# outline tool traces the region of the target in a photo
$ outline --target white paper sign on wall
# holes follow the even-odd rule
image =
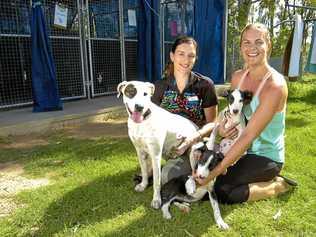
[[[67,28],[67,22],[68,12],[68,8],[62,6],[58,4],[56,4],[55,7],[54,24],[54,26],[65,28]]]

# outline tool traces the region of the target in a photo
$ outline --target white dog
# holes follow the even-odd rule
[[[148,176],[152,169],[153,172],[153,187],[154,191],[151,206],[156,209],[160,208],[161,204],[161,159],[163,155],[167,156],[180,145],[184,138],[190,136],[196,132],[197,128],[191,121],[181,116],[173,114],[163,109],[151,102],[151,97],[154,92],[154,85],[148,82],[132,81],[124,81],[117,86],[118,96],[123,93],[123,99],[128,115],[128,134],[136,150],[141,169],[142,179],[141,183],[135,186],[135,190],[139,192],[144,191],[148,184]]]

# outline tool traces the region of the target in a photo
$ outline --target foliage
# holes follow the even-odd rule
[[[229,78],[231,73],[242,66],[242,61],[239,52],[239,39],[242,28],[249,22],[259,22],[265,24],[268,28],[271,35],[273,48],[271,57],[282,57],[288,40],[293,27],[293,22],[284,22],[284,21],[294,19],[295,12],[301,15],[303,19],[316,19],[316,11],[309,10],[298,8],[286,7],[285,1],[257,0],[259,1],[243,0],[236,1],[234,0],[228,0],[228,7],[229,11],[228,14],[227,59],[227,73]],[[307,56],[311,34],[312,22],[308,20],[305,25],[304,33],[303,56],[303,61],[304,63]],[[294,4],[301,6],[316,6],[316,0],[299,0],[293,1],[293,0],[288,3],[290,4]],[[285,23],[278,25],[281,22]]]

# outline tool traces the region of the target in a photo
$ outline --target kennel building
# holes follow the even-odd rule
[[[56,68],[56,76],[60,98],[64,100],[91,98],[116,93],[116,86],[123,80],[141,80],[152,81],[160,77],[165,64],[169,58],[169,51],[173,41],[179,34],[188,34],[196,38],[199,44],[199,59],[195,70],[211,77],[217,84],[224,81],[225,65],[215,65],[212,61],[225,58],[226,1],[220,0],[175,0],[171,1],[165,0],[105,0],[42,0],[41,2],[52,50],[52,54]],[[8,0],[0,2],[0,110],[19,106],[32,105],[32,69],[31,44],[32,40],[30,23],[32,6],[32,0]],[[56,25],[56,8],[66,9],[65,26]],[[211,52],[202,59],[201,52]],[[209,65],[214,65],[211,71]]]

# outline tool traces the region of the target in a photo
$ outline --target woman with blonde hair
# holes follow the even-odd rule
[[[285,157],[285,145],[284,141],[285,123],[286,105],[288,94],[287,84],[283,76],[271,67],[268,62],[272,46],[268,29],[263,24],[248,24],[241,33],[240,45],[240,49],[245,65],[244,69],[234,72],[232,76],[231,85],[232,89],[238,88],[243,91],[252,91],[253,97],[250,103],[244,107],[243,112],[247,120],[247,126],[237,141],[230,149],[221,163],[213,170],[208,178],[202,180],[196,177],[196,180],[202,185],[206,184],[217,176],[215,187],[216,193],[220,202],[230,204],[263,199],[274,196],[288,191],[291,185],[296,186],[296,182],[280,175],[279,174],[283,166]],[[236,130],[233,126],[225,130],[223,122],[220,127],[220,134],[224,137],[232,137],[236,135]],[[226,171],[226,175],[221,175]]]

